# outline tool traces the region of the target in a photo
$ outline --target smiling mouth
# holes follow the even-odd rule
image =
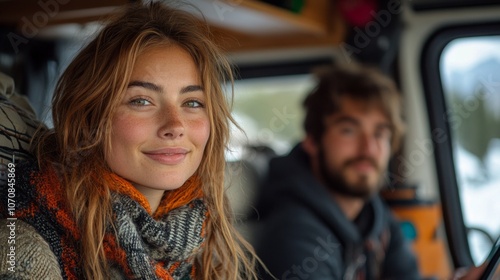
[[[188,152],[184,151],[182,152],[169,152],[165,153],[157,152],[148,153],[144,153],[147,157],[159,163],[166,165],[175,165],[180,163],[184,161],[184,160],[187,156]]]

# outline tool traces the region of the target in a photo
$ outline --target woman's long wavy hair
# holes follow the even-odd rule
[[[201,279],[257,279],[254,267],[257,258],[251,246],[237,233],[232,224],[232,213],[224,191],[225,150],[229,135],[229,123],[235,121],[231,118],[227,97],[223,91],[224,82],[234,82],[230,65],[210,38],[208,26],[188,13],[154,2],[146,4],[136,4],[129,6],[121,13],[115,16],[85,48],[81,51],[67,68],[58,82],[53,99],[52,113],[54,129],[37,134],[35,147],[41,168],[48,163],[55,165],[70,202],[70,207],[81,230],[81,265],[86,279],[104,279],[108,277],[103,243],[106,227],[112,219],[110,192],[106,182],[98,174],[109,171],[104,155],[110,148],[110,134],[113,115],[125,91],[138,56],[149,48],[177,44],[189,53],[198,67],[206,97],[206,104],[210,122],[210,136],[197,172],[202,180],[203,193],[210,212],[207,223],[207,237],[203,252],[195,263],[197,274]]]

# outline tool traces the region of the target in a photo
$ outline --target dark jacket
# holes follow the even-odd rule
[[[268,179],[263,188],[258,207],[260,222],[256,245],[257,252],[273,275],[280,279],[419,279],[418,270],[415,256],[411,252],[408,244],[404,239],[399,226],[384,203],[376,196],[369,200],[355,221],[348,220],[327,190],[313,176],[310,170],[308,155],[297,145],[288,156],[273,159],[270,164]],[[263,275],[264,280],[272,277]]]

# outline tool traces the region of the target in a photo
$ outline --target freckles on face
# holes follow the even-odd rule
[[[127,89],[112,119],[111,150],[106,152],[106,160],[112,171],[131,182],[142,193],[158,191],[159,196],[164,191],[178,188],[190,177],[195,173],[201,162],[210,133],[210,125],[205,103],[206,99],[199,72],[191,56],[179,46],[174,44],[166,46],[153,48],[139,55]]]

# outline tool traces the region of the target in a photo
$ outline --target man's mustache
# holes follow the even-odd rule
[[[360,162],[369,162],[375,169],[379,171],[380,170],[378,165],[375,159],[371,157],[370,157],[363,156],[359,157],[347,160],[343,165],[344,168],[348,167],[348,166],[356,164]]]

